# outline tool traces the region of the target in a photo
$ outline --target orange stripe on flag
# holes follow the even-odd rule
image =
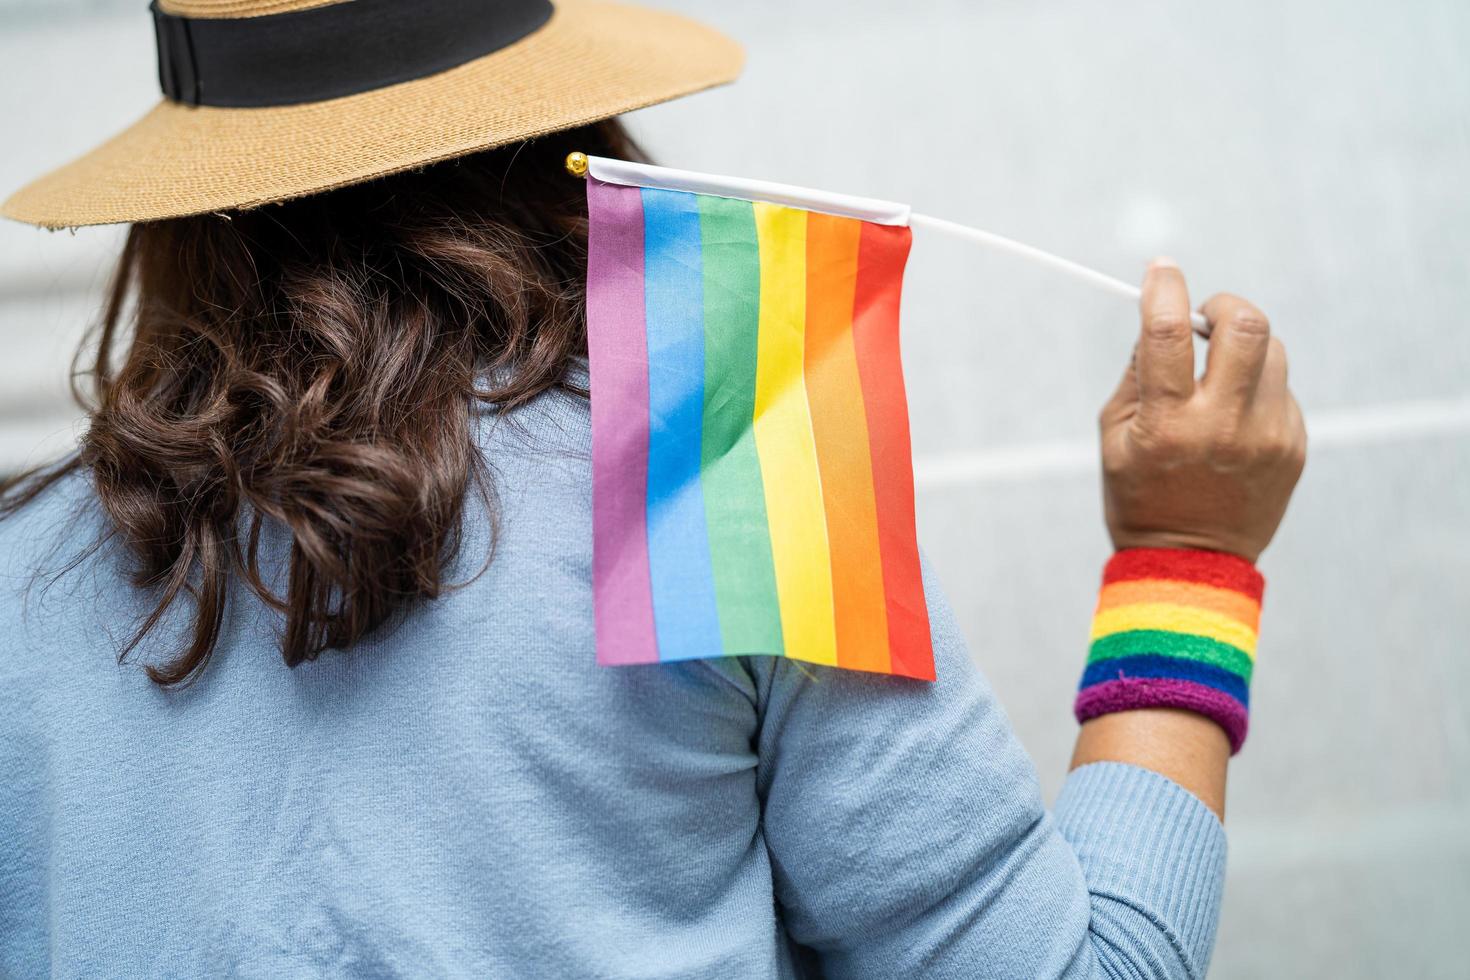
[[[807,226],[807,290],[805,372],[828,528],[839,667],[890,673],[887,615],[868,429],[852,328],[861,221],[811,212]]]

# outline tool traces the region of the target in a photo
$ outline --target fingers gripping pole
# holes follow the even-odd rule
[[[914,227],[925,228],[992,248],[1059,271],[1111,293],[1138,302],[1141,295],[1140,288],[1069,260],[1002,236],[947,220],[915,213],[910,215],[909,224]],[[1207,339],[1211,333],[1209,325],[1203,314],[1192,312],[1190,321],[1196,333]]]

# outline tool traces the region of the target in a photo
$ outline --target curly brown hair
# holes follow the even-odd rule
[[[609,121],[371,182],[251,210],[139,224],[130,229],[95,337],[78,351],[72,386],[90,421],[78,453],[55,465],[21,474],[0,487],[0,517],[11,515],[68,473],[89,473],[111,529],[135,561],[133,581],[153,602],[118,654],[125,660],[183,594],[193,598],[193,625],[181,651],[146,670],[159,685],[186,685],[202,672],[217,647],[232,575],[284,616],[282,658],[293,667],[329,648],[346,649],[415,602],[444,593],[447,566],[458,553],[465,495],[493,489],[475,440],[473,413],[481,406],[506,411],[565,381],[569,361],[585,351],[586,204],[582,184],[565,175],[561,160],[570,149],[626,158],[641,157],[619,122]],[[279,522],[292,540],[284,596],[267,587],[259,562],[263,523]]]

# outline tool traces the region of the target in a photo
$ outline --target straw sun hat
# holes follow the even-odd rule
[[[742,53],[735,41],[678,15],[596,0],[155,0],[154,9],[164,101],[114,138],[18,191],[0,207],[6,217],[50,228],[141,221],[254,206],[316,192],[594,121],[731,81],[741,69]]]

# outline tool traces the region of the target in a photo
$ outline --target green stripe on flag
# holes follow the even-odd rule
[[[715,587],[723,645],[727,654],[784,653],[782,630],[762,478],[753,431],[759,304],[759,257],[753,208],[749,202],[699,195],[703,260],[705,368],[701,470]]]

